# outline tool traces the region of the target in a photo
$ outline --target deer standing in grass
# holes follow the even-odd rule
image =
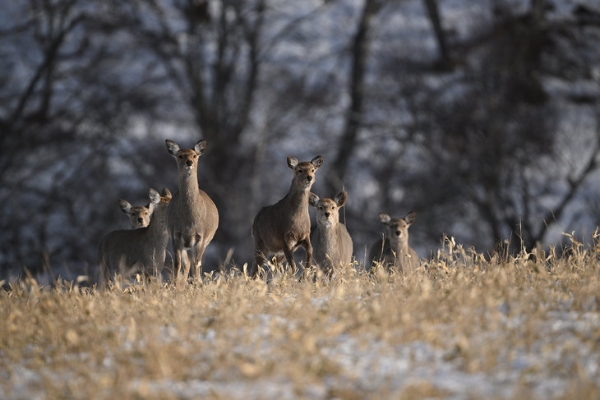
[[[408,242],[409,238],[408,229],[416,218],[416,213],[413,211],[403,218],[391,218],[388,214],[382,213],[379,214],[380,221],[386,226],[387,233],[371,247],[369,255],[370,264],[369,269],[375,264],[380,263],[388,272],[391,268],[395,268],[402,272],[406,272],[410,270],[414,270],[420,263],[417,253],[409,246]]]
[[[153,211],[153,203],[149,203],[148,205],[144,206],[132,206],[128,201],[121,199],[119,203],[121,210],[129,217],[131,225],[131,229],[136,229],[146,227],[149,225]]]
[[[99,247],[98,258],[104,285],[116,272],[126,277],[137,270],[146,276],[151,275],[158,275],[163,270],[166,254],[166,249],[169,238],[166,223],[166,216],[172,196],[166,187],[160,195],[154,188],[149,190],[150,205],[154,210],[153,217],[147,227],[130,230],[118,230],[108,233],[102,240]]]
[[[335,268],[343,267],[350,265],[353,249],[353,245],[351,237],[345,225],[339,222],[339,209],[345,205],[347,200],[347,192],[343,191],[336,195],[334,199],[328,198],[320,199],[315,193],[310,193],[309,204],[317,209],[317,224],[311,235],[311,243],[313,247],[313,255],[316,263],[327,276],[331,276]]]
[[[306,267],[310,267],[313,250],[310,239],[310,230],[311,226],[308,208],[308,202],[310,189],[315,180],[315,172],[322,166],[323,156],[317,156],[309,162],[299,162],[295,157],[287,157],[287,164],[294,172],[291,186],[286,196],[275,204],[264,207],[259,211],[254,220],[253,227],[253,234],[255,247],[254,254],[254,262],[250,273],[252,277],[257,277],[260,269],[270,255],[279,255],[283,252],[288,263],[295,272],[296,266],[293,256],[293,252],[302,245],[306,253]]]
[[[168,216],[168,226],[175,255],[175,262],[173,275],[176,282],[180,272],[186,280],[191,269],[193,278],[200,278],[202,258],[207,246],[213,238],[218,227],[219,217],[217,207],[208,195],[199,188],[197,173],[199,157],[206,151],[207,142],[203,139],[197,142],[193,149],[181,149],[178,144],[170,140],[166,140],[167,151],[177,160],[179,183],[179,192],[175,194],[170,206]],[[183,253],[191,249],[191,256],[182,266]]]

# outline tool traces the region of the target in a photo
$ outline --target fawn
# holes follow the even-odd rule
[[[315,193],[310,193],[309,204],[317,209],[317,223],[316,227],[311,235],[311,242],[313,246],[313,254],[315,261],[326,275],[331,276],[335,267],[348,266],[351,261],[353,249],[353,243],[345,225],[339,222],[339,209],[345,205],[347,200],[347,192],[343,191],[336,195],[334,199],[327,198],[321,199]]]
[[[391,218],[388,214],[382,213],[379,214],[380,221],[387,227],[387,233],[371,247],[369,255],[370,264],[368,270],[376,263],[380,263],[386,269],[396,268],[401,272],[415,269],[419,264],[418,254],[409,246],[408,241],[409,237],[408,230],[409,226],[416,220],[416,213],[413,211],[403,218]]]
[[[114,273],[120,273],[125,277],[138,270],[144,275],[158,275],[163,270],[166,254],[166,249],[169,238],[166,225],[166,216],[172,196],[166,187],[160,195],[155,189],[149,189],[149,197],[154,211],[152,219],[147,227],[130,230],[116,230],[109,233],[103,238],[99,246],[98,257],[100,267],[105,285]]]

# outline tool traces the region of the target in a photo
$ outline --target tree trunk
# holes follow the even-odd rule
[[[433,27],[434,31],[440,54],[439,67],[445,70],[451,69],[452,65],[445,34],[442,27],[438,4],[437,5],[437,0],[423,0],[430,20]]]
[[[344,185],[344,179],[348,166],[349,160],[354,152],[356,146],[357,134],[362,122],[362,117],[364,94],[364,86],[368,48],[369,43],[368,36],[372,20],[381,7],[382,2],[378,0],[366,0],[351,47],[352,66],[349,84],[350,88],[351,102],[349,110],[347,112],[344,131],[337,146],[338,152],[333,162],[332,172],[329,177],[327,184],[331,193],[337,193]]]

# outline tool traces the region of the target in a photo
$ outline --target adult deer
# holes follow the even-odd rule
[[[271,255],[279,255],[283,252],[288,263],[295,272],[296,266],[293,256],[294,251],[299,247],[303,247],[306,253],[306,268],[310,267],[313,249],[310,240],[310,219],[308,209],[308,202],[310,190],[315,180],[315,173],[322,166],[323,156],[316,156],[309,162],[299,162],[295,157],[287,157],[287,164],[294,172],[291,186],[286,196],[275,204],[263,207],[255,217],[253,225],[253,234],[255,247],[254,254],[254,262],[250,273],[252,277],[256,277],[262,265],[267,262],[267,257]]]
[[[311,235],[311,243],[313,247],[313,255],[316,263],[326,275],[331,276],[335,268],[346,266],[350,265],[353,249],[352,239],[345,225],[339,222],[339,209],[345,205],[347,200],[347,192],[343,191],[336,195],[334,199],[328,198],[320,199],[315,193],[310,193],[309,204],[317,209],[317,224]]]
[[[382,213],[379,214],[380,221],[386,226],[387,233],[372,246],[370,250],[369,257],[370,262],[368,270],[375,264],[381,264],[388,272],[391,268],[395,268],[401,272],[404,271],[414,270],[420,263],[417,253],[409,246],[408,242],[409,238],[408,229],[416,218],[416,213],[413,211],[403,218],[391,218],[388,214]]]
[[[206,151],[207,141],[203,139],[197,142],[192,149],[181,149],[178,144],[171,140],[166,140],[166,146],[168,151],[177,161],[179,183],[179,192],[175,194],[169,208],[167,223],[175,255],[175,262],[173,274],[175,282],[181,271],[183,279],[187,279],[192,263],[193,267],[191,269],[193,278],[201,277],[202,258],[207,246],[213,238],[218,227],[219,221],[219,216],[217,208],[209,196],[199,188],[197,173],[199,157]],[[183,253],[191,249],[191,257],[184,257]],[[190,261],[181,263],[184,258]]]
[[[169,237],[166,225],[166,216],[172,196],[166,187],[160,195],[155,189],[149,189],[149,197],[154,210],[153,217],[147,227],[130,230],[118,230],[108,233],[102,240],[99,247],[98,256],[99,264],[105,285],[113,274],[119,273],[125,277],[136,271],[140,272],[144,275],[159,275],[164,265]]]

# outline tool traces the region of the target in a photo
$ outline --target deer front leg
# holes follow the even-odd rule
[[[255,250],[254,255],[254,262],[249,273],[250,276],[254,279],[258,277],[260,269],[266,262],[267,260],[263,251],[261,250]]]
[[[294,273],[296,272],[296,265],[293,256],[293,252],[294,246],[291,246],[286,240],[283,251],[286,259],[291,268]]]
[[[311,267],[313,249],[309,239],[308,238],[298,243],[298,246],[302,246],[305,251],[306,255],[306,261],[304,270],[300,280],[304,280],[308,275],[311,271],[310,267]]]
[[[202,258],[206,247],[204,243],[200,242],[193,246],[192,250],[192,254],[193,266],[191,266],[192,277],[195,279],[201,278]]]
[[[179,245],[174,243],[174,250],[175,260],[173,268],[173,281],[177,281],[178,276],[181,269],[182,263],[182,254],[183,250],[181,246]]]
[[[307,239],[301,243],[304,248],[306,253],[306,261],[305,268],[308,269],[311,267],[313,250],[312,243],[311,245],[310,239]]]

